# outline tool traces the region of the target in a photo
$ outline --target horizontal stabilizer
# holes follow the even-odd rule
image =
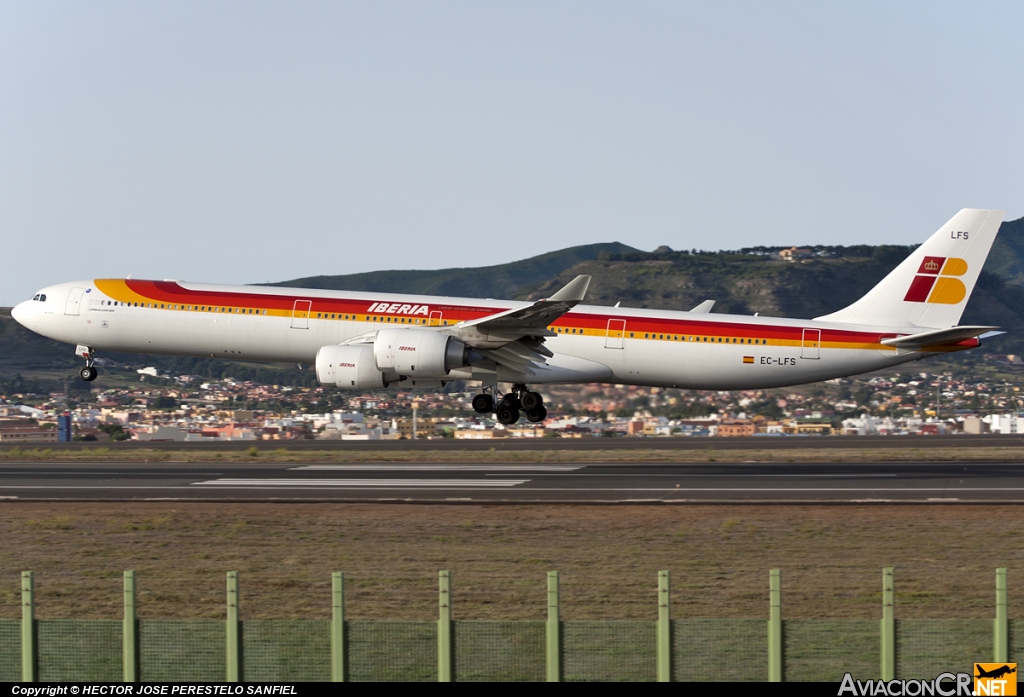
[[[994,326],[961,326],[885,339],[880,342],[884,345],[906,349],[923,348],[955,344],[966,339],[978,337],[992,332],[999,328]]]
[[[704,301],[690,310],[690,313],[710,313],[716,301],[708,299]]]

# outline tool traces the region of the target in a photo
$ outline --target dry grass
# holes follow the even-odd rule
[[[716,462],[896,462],[930,461],[941,462],[1021,462],[1021,447],[901,447],[757,449],[597,450],[592,451],[558,450],[554,444],[550,450],[526,451],[492,449],[484,451],[452,450],[426,451],[325,450],[293,451],[282,448],[263,448],[252,446],[244,450],[217,451],[98,448],[53,449],[0,449],[0,462],[167,462],[200,463],[234,462],[333,463],[389,462],[456,463],[466,462],[533,463],[583,462],[594,463],[693,463]]]
[[[1010,617],[1024,617],[1024,510],[1010,506],[777,506],[505,506],[159,503],[0,503],[0,617],[19,617],[19,570],[35,570],[39,617],[119,618],[122,570],[137,570],[141,617],[223,617],[226,570],[241,572],[243,617],[327,617],[330,605],[330,571],[346,571],[348,613],[351,618],[430,619],[436,617],[436,571],[445,567],[453,572],[455,611],[458,618],[543,618],[545,571],[561,570],[565,618],[655,618],[656,571],[665,568],[673,573],[673,614],[678,617],[766,617],[768,568],[783,568],[785,615],[794,618],[879,617],[881,567],[896,565],[898,615],[905,617],[992,617],[994,567],[1010,567]]]

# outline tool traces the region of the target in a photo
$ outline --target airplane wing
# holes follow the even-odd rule
[[[556,336],[547,327],[582,301],[591,280],[591,276],[579,275],[549,298],[539,300],[525,307],[510,310],[474,320],[459,323],[447,328],[448,332],[497,364],[511,369],[527,377],[536,374],[536,369],[546,364],[546,359],[554,355],[543,343],[545,337]]]
[[[450,328],[450,333],[475,348],[494,349],[525,337],[538,337],[555,336],[547,328],[550,323],[563,315],[583,300],[591,279],[590,275],[579,275],[549,298],[539,300],[528,306],[499,313],[467,322],[461,322]]]
[[[882,344],[899,348],[915,349],[955,344],[966,339],[975,338],[998,329],[994,326],[961,326],[890,338],[881,340]]]

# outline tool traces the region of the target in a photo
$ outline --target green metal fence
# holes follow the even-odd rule
[[[493,621],[453,620],[451,573],[440,571],[438,621],[346,621],[343,575],[334,573],[331,620],[242,620],[238,573],[228,572],[226,620],[137,620],[134,572],[124,572],[124,617],[120,620],[35,619],[34,577],[30,571],[22,574],[22,619],[0,619],[0,681],[461,681],[839,681],[847,671],[859,679],[932,678],[944,671],[965,672],[976,662],[1024,659],[1024,620],[1009,620],[1006,611],[1006,569],[997,569],[995,619],[896,619],[894,569],[884,568],[881,620],[783,620],[782,581],[779,569],[769,572],[769,619],[671,619],[668,571],[659,571],[657,613],[651,621],[562,621],[558,572],[549,572],[547,583],[548,618],[536,621]]]

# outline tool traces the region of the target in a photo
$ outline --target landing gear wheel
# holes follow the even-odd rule
[[[538,423],[544,421],[547,416],[547,409],[542,405],[533,410],[527,411],[526,416],[528,421],[532,423]]]
[[[516,424],[520,417],[520,411],[506,399],[501,402],[498,407],[496,413],[497,419],[501,424],[508,425]]]
[[[98,372],[96,368],[92,366],[86,366],[80,369],[80,376],[83,381],[90,382],[95,380],[98,374]]]
[[[491,395],[482,393],[474,396],[472,400],[472,408],[478,413],[489,413],[493,411],[493,399]]]
[[[543,406],[543,398],[538,392],[525,392],[520,395],[520,400],[523,410],[529,413],[530,412],[535,411]]]

